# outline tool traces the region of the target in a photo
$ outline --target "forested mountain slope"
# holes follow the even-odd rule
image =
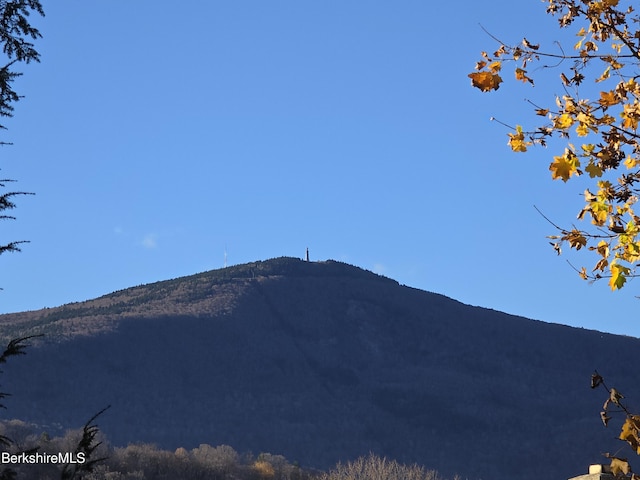
[[[501,479],[565,478],[584,473],[588,464],[603,461],[600,453],[621,448],[616,429],[604,430],[599,418],[603,392],[589,390],[589,377],[595,368],[640,406],[637,367],[627,360],[640,354],[640,340],[525,319],[487,309],[468,306],[443,296],[403,286],[389,279],[337,261],[309,262],[291,258],[278,258],[127,289],[90,301],[45,310],[0,316],[4,337],[45,332],[44,340],[3,368],[2,389],[11,392],[5,416],[31,421],[51,430],[59,426],[78,426],[108,403],[113,406],[98,422],[112,443],[150,442],[164,448],[227,444],[239,451],[272,452],[309,466],[327,468],[371,451],[407,463],[416,462],[448,476]]]

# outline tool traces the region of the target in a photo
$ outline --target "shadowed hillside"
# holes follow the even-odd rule
[[[9,415],[53,428],[57,425],[78,425],[107,403],[113,406],[99,424],[114,445],[144,440],[165,448],[228,444],[240,451],[272,452],[313,467],[326,468],[372,451],[406,463],[417,462],[449,476],[502,479],[566,478],[586,472],[587,464],[601,461],[600,452],[620,449],[616,431],[603,429],[598,414],[603,398],[589,389],[589,377],[595,367],[630,398],[640,402],[636,368],[614,354],[623,351],[628,359],[640,353],[639,340],[534,321],[456,302],[445,297],[399,285],[394,281],[340,262],[307,262],[290,258],[278,258],[127,289],[93,300],[50,309],[0,316],[4,337],[46,332],[45,341],[6,367],[2,387],[15,395],[6,401]]]

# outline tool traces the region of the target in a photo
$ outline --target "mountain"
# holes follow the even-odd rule
[[[501,479],[567,478],[584,473],[590,463],[605,462],[600,453],[624,447],[616,438],[619,426],[604,429],[598,416],[606,391],[589,389],[589,378],[595,368],[630,399],[640,405],[637,365],[631,360],[640,354],[640,340],[538,321],[464,304],[440,295],[418,290],[348,264],[334,261],[310,262],[292,258],[277,258],[126,289],[89,301],[53,308],[0,316],[3,338],[45,332],[24,357],[9,360],[1,377],[2,389],[14,395],[5,400],[8,417],[34,422],[46,430],[79,426],[108,403],[113,406],[98,421],[113,445],[147,441],[165,449],[227,444],[239,451],[270,452],[311,467],[326,468],[371,452],[407,463],[416,462],[450,476]]]

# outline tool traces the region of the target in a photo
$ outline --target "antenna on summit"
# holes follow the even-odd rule
[[[309,249],[307,246],[306,250],[305,261],[308,262],[310,261],[309,256]]]
[[[225,244],[224,253],[224,268],[227,268],[227,249]]]

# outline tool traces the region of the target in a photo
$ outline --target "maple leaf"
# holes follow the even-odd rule
[[[597,252],[605,259],[609,257],[610,250],[609,249],[609,245],[605,240],[601,240],[596,247]]]
[[[564,156],[553,156],[554,160],[548,169],[552,172],[552,178],[555,179],[561,178],[564,182],[568,181],[571,176],[575,174],[579,174],[578,168],[580,165],[579,159],[573,153],[566,149]]]
[[[627,243],[624,247],[624,251],[621,256],[626,262],[634,263],[640,260],[640,244],[636,242],[634,243]]]
[[[585,172],[589,173],[590,178],[601,177],[603,173],[602,168],[592,162],[585,168]]]
[[[526,83],[527,82],[531,83],[533,85],[534,83],[532,79],[526,75],[526,70],[520,68],[516,68],[515,73],[515,78]]]
[[[634,415],[628,415],[623,425],[622,424],[621,432],[618,438],[625,441],[638,453],[640,453],[640,441],[638,429],[640,420],[640,416]]]
[[[566,235],[564,239],[568,241],[571,247],[579,251],[583,247],[587,245],[587,241],[580,231],[574,229]]]
[[[610,64],[612,68],[616,70],[621,69],[624,65],[616,60],[617,59],[611,59]]]
[[[610,71],[611,67],[607,67],[601,76],[594,81],[597,83],[601,82],[609,78]]]
[[[588,278],[589,278],[585,267],[582,267],[580,271],[578,272],[580,277],[584,280],[588,280]]]
[[[634,158],[629,155],[630,156],[627,156],[624,162],[624,164],[627,169],[631,169],[639,165],[640,165],[640,161],[636,158]]]
[[[600,226],[604,225],[609,214],[609,206],[605,202],[599,201],[595,201],[591,203],[589,208],[592,218],[592,223],[595,225]]]
[[[587,136],[589,133],[589,129],[587,125],[583,123],[582,123],[577,127],[576,128],[576,133],[581,137]]]
[[[623,475],[627,475],[631,472],[631,468],[627,460],[622,458],[612,457],[610,466],[612,474],[616,476],[623,474]]]
[[[611,290],[622,289],[626,281],[626,277],[630,272],[630,268],[625,266],[615,263],[610,264],[611,277],[609,281],[609,285]],[[612,388],[612,393],[614,390]]]
[[[628,104],[624,106],[623,111],[620,115],[624,119],[623,124],[624,128],[630,128],[635,130],[638,126],[638,119],[640,116],[640,105],[636,102],[632,105]]]
[[[609,263],[607,259],[605,258],[603,258],[598,261],[593,270],[594,271],[599,270],[603,272],[608,265]]]
[[[574,122],[573,118],[569,115],[569,114],[565,113],[554,119],[554,128],[561,129],[568,129]]]
[[[606,108],[607,107],[615,105],[619,103],[619,101],[616,97],[616,95],[614,91],[610,91],[606,92],[601,90],[600,95],[601,99],[597,101],[601,106]]]
[[[487,67],[490,69],[491,73],[496,73],[500,71],[501,69],[501,62],[499,61],[494,61]]]
[[[487,71],[481,72],[475,72],[467,75],[471,79],[472,85],[477,88],[484,92],[495,90],[498,90],[500,84],[504,80],[497,74]]]
[[[510,138],[508,143],[511,147],[514,152],[527,152],[527,147],[532,145],[532,142],[525,140],[524,134],[521,125],[516,125],[516,134],[508,133],[508,135]]]
[[[586,41],[588,42],[585,42],[584,47],[586,52],[593,51],[597,51],[598,49],[597,45],[590,41]]]

